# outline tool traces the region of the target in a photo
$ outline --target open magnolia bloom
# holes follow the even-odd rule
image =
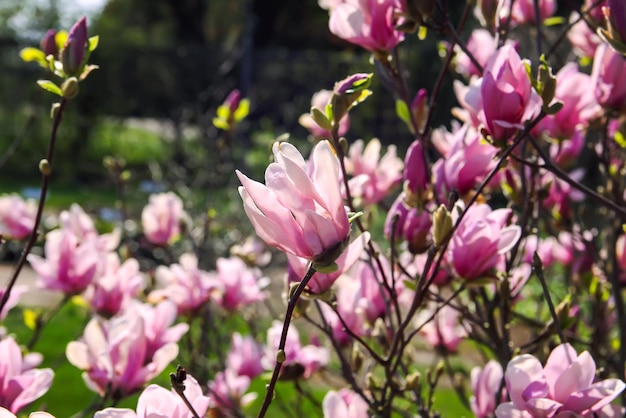
[[[515,418],[550,417],[562,418],[571,417],[600,417],[623,416],[623,408],[610,403],[625,389],[626,385],[621,379],[610,379],[594,382],[596,369],[595,362],[591,355],[586,351],[579,355],[570,344],[566,343],[558,346],[553,350],[544,367],[535,356],[526,354],[515,357],[508,364],[505,373],[506,385],[511,401],[498,406],[495,413],[498,418]]]
[[[288,253],[313,261],[313,265],[317,270],[334,266],[334,261],[344,250],[349,240],[350,224],[342,198],[339,162],[329,141],[320,141],[313,150],[308,163],[293,145],[285,142],[276,142],[273,147],[274,162],[269,165],[265,174],[265,185],[250,179],[239,171],[236,172],[242,184],[238,189],[244,203],[244,208],[259,237],[268,244]]]

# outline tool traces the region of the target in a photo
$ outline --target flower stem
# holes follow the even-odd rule
[[[42,170],[42,182],[38,207],[32,231],[28,241],[24,249],[9,281],[5,291],[0,300],[0,311],[2,311],[7,302],[19,275],[26,262],[27,257],[37,240],[39,235],[38,230],[42,218],[51,172],[50,170]],[[67,99],[63,98],[60,103],[55,113],[54,119],[46,155],[48,166],[52,167],[52,161],[57,134],[65,107],[67,103]]]
[[[289,297],[282,330],[280,341],[279,340],[278,352],[284,351],[288,332],[291,320],[297,303],[306,286],[315,273],[316,271],[311,265],[304,277],[295,290]],[[280,373],[282,362],[277,360],[271,379],[266,388],[267,391],[261,408],[258,415],[258,418],[264,417],[274,397],[274,389]]]

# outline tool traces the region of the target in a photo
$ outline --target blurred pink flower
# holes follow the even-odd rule
[[[264,289],[269,285],[269,278],[262,276],[262,271],[255,267],[248,267],[239,257],[231,257],[229,258],[218,258],[217,263],[217,272],[215,276],[221,292],[217,292],[216,297],[216,302],[226,310],[232,312],[236,312],[246,306],[266,299],[268,295]]]
[[[345,162],[346,172],[353,176],[349,181],[350,190],[353,197],[361,198],[364,205],[371,205],[383,200],[393,187],[397,185],[402,179],[403,161],[397,157],[395,145],[390,145],[384,155],[380,158],[381,144],[377,138],[372,138],[364,148],[363,140],[354,141],[349,149]]]
[[[103,396],[109,390],[113,399],[120,399],[140,389],[143,385],[162,372],[178,354],[178,347],[176,343],[182,333],[172,332],[177,330],[170,329],[163,333],[159,325],[167,321],[160,320],[158,313],[151,323],[147,323],[144,316],[129,308],[122,316],[113,317],[109,320],[94,318],[87,324],[82,339],[68,343],[66,350],[66,355],[70,363],[84,371],[83,378],[90,389]],[[179,323],[178,329],[186,331],[189,326]],[[172,306],[174,314],[176,308]]]
[[[0,235],[6,238],[22,239],[27,237],[31,234],[35,221],[37,209],[37,205],[34,200],[30,199],[26,201],[16,194],[4,195],[0,197]]]
[[[307,112],[299,117],[299,123],[305,128],[314,136],[320,138],[331,139],[332,137],[331,132],[328,131],[319,126],[313,119],[310,113]],[[313,95],[311,101],[311,107],[317,108],[325,113],[326,106],[330,103],[333,91],[329,90],[320,90]],[[347,112],[339,123],[338,134],[340,137],[345,135],[349,129],[350,123],[349,115]]]
[[[496,395],[500,389],[504,375],[501,364],[494,360],[490,360],[484,368],[476,367],[473,368],[470,375],[472,392],[473,394],[470,399],[470,406],[472,411],[476,416],[476,418],[488,418],[493,417],[496,407]]]
[[[97,248],[94,240],[79,243],[78,238],[70,231],[63,228],[49,232],[46,237],[45,250],[46,259],[33,254],[28,255],[28,260],[39,277],[38,286],[50,290],[59,290],[68,295],[81,294],[92,282],[96,274],[100,260],[100,253]]]
[[[60,227],[65,230],[71,231],[77,238],[80,243],[91,240],[96,240],[96,246],[100,252],[108,252],[113,251],[118,247],[120,240],[120,231],[117,229],[110,233],[100,235],[96,229],[92,218],[86,214],[80,205],[75,203],[71,205],[69,210],[62,211],[59,217]]]
[[[626,387],[621,379],[606,379],[594,383],[596,368],[594,360],[587,351],[579,355],[570,344],[566,343],[553,348],[544,368],[538,359],[528,354],[523,354],[512,359],[507,366],[505,374],[506,385],[511,401],[497,406],[496,413],[497,418],[532,417],[559,417],[574,416],[588,418],[599,416],[622,416],[624,408],[610,404]]]
[[[304,377],[309,378],[312,374],[328,364],[330,357],[328,349],[311,344],[305,346],[301,345],[299,333],[295,327],[290,326],[287,334],[287,338],[285,346],[285,361],[283,362],[281,374],[283,379]],[[267,338],[266,353],[263,359],[263,364],[266,369],[273,369],[276,361],[276,352],[278,348],[283,326],[282,322],[278,321],[273,321],[272,325],[267,332]],[[291,370],[296,371],[295,375],[291,375],[287,376]]]
[[[271,261],[272,255],[264,243],[254,237],[249,237],[241,244],[233,245],[230,250],[230,254],[238,257],[251,266],[264,267]]]
[[[450,134],[442,128],[434,131],[432,136],[434,144],[444,156],[435,163],[432,168],[435,190],[440,200],[444,202],[448,200],[450,192],[454,189],[462,197],[474,189],[496,165],[494,158],[498,150],[485,142],[474,128],[466,124]]]
[[[436,348],[444,349],[450,352],[455,352],[461,341],[467,336],[467,332],[461,323],[461,319],[459,313],[453,308],[448,305],[440,307],[435,304],[431,304],[416,316],[416,322],[420,328],[419,334],[433,347]]]
[[[196,256],[190,253],[182,254],[178,264],[173,264],[169,266],[158,266],[155,273],[156,283],[156,288],[148,295],[148,300],[152,302],[168,299],[174,302],[178,309],[178,314],[191,313],[199,308],[210,299],[212,295],[215,295],[221,291],[222,286],[215,274],[209,273],[198,268],[198,262]]]
[[[104,271],[88,286],[83,295],[95,312],[106,317],[113,316],[126,307],[129,303],[145,285],[145,281],[143,276],[139,270],[139,264],[137,260],[132,258],[122,263],[116,253],[109,253],[104,260]]]
[[[536,20],[535,15],[534,0],[515,0],[511,9],[511,0],[502,0],[499,8],[500,12],[500,18],[501,22],[505,21],[508,15],[508,11],[511,10],[511,17],[512,21],[519,24],[527,24],[534,25]],[[556,12],[556,0],[539,0],[539,14],[541,23]]]
[[[86,17],[82,16],[72,27],[69,32],[65,43],[59,54],[59,58],[63,65],[63,71],[69,76],[78,76],[83,67],[87,50],[88,36],[87,22]]]
[[[322,404],[323,414],[323,418],[369,418],[369,405],[357,394],[347,389],[342,389],[339,391],[329,391],[325,396]]]
[[[261,361],[263,354],[263,346],[250,336],[243,337],[237,332],[232,333],[231,348],[227,355],[226,368],[233,371],[239,376],[246,376],[253,379],[261,374],[264,370]]]
[[[30,414],[28,418],[55,418],[54,416],[46,412],[39,411],[37,412],[30,413]],[[8,410],[2,407],[0,407],[0,418],[17,418],[16,415],[15,415]],[[123,417],[115,417],[118,418],[125,418]]]
[[[395,15],[399,9],[397,0],[349,0],[330,8],[329,30],[335,35],[349,42],[360,46],[372,52],[390,51],[404,39],[404,33],[395,29],[396,22]]]
[[[58,59],[59,50],[57,45],[56,40],[57,31],[53,29],[46,30],[46,32],[40,42],[40,46],[46,57],[51,54],[55,59]]]
[[[488,60],[496,51],[497,43],[491,32],[483,28],[479,28],[473,30],[466,44],[467,49],[481,66],[484,68]],[[455,62],[455,70],[460,74],[468,78],[475,76],[480,77],[482,75],[472,62],[467,54],[457,45],[455,48],[456,53]]]
[[[502,209],[492,210],[487,204],[475,204],[468,209],[466,214],[452,237],[448,251],[448,261],[461,278],[469,280],[479,279],[490,274],[490,270],[496,267],[501,259],[502,255],[509,251],[521,237],[521,228],[516,225],[506,226],[512,214],[511,209]]]
[[[8,337],[0,342],[0,405],[6,408],[14,414],[32,402],[44,395],[50,389],[54,375],[52,369],[34,369],[41,362],[41,355],[33,353],[23,356],[21,349],[12,337]]]
[[[603,107],[620,111],[626,109],[626,58],[616,52],[603,42],[596,50],[591,74],[592,84],[595,94],[597,102]]]
[[[23,294],[28,290],[27,286],[17,285],[13,287],[5,305],[0,312],[0,321],[5,319],[10,309],[11,309],[17,305],[22,294]],[[7,288],[0,288],[0,300],[1,300]]]
[[[404,168],[404,172],[405,188],[411,193],[415,195],[421,195],[428,187],[429,183],[427,161],[422,143],[420,140],[416,140],[411,143],[406,153]]]
[[[193,415],[180,396],[173,390],[168,390],[158,385],[152,384],[143,390],[138,399],[136,412],[130,409],[114,408],[107,408],[101,411],[96,412],[94,418],[193,418]],[[185,388],[184,393],[187,398],[198,415],[203,417],[206,415],[210,402],[210,398],[203,395],[201,387],[192,375],[187,374],[184,384]]]
[[[579,20],[577,23],[573,24],[574,21],[578,20],[579,16],[577,13],[572,13],[569,20],[572,25],[567,33],[567,37],[571,44],[573,52],[579,57],[584,58],[593,58],[597,48],[602,42],[596,32],[592,30],[584,19]]]
[[[246,393],[250,385],[251,380],[248,376],[242,375],[237,375],[232,369],[227,369],[217,374],[212,382],[209,382],[208,386],[211,403],[210,409],[225,410],[230,410],[246,406],[255,400],[259,394],[255,393]]]
[[[237,174],[242,184],[239,188],[239,192],[244,202],[244,208],[259,237],[268,244],[286,252],[311,260],[337,252],[349,238],[350,225],[341,194],[340,183],[339,162],[329,142],[321,141],[314,148],[308,165],[296,148],[292,144],[275,142],[273,149],[275,163],[270,164],[265,172],[266,185],[253,181],[238,171]]]
[[[185,323],[174,324],[177,318],[177,309],[175,303],[168,300],[164,300],[155,305],[133,301],[122,315],[126,317],[139,316],[143,319],[144,325],[144,335],[147,341],[147,356],[151,357],[164,346],[173,343],[177,343],[180,339],[189,329],[189,325]]]
[[[336,282],[335,290],[336,302],[336,312],[332,307],[325,303],[320,305],[323,317],[325,322],[332,332],[333,338],[339,345],[345,347],[353,340],[349,333],[362,337],[367,336],[367,331],[365,325],[365,318],[359,306],[360,299],[357,295],[359,291],[360,282],[356,280],[350,275],[346,274],[341,276]]]
[[[314,294],[321,294],[330,289],[339,276],[345,272],[363,255],[365,247],[371,235],[367,232],[360,235],[335,261],[337,267],[336,271],[329,273],[316,272],[307,285],[307,289]],[[288,264],[288,283],[293,283],[300,282],[305,275],[309,265],[309,260],[291,254],[287,254]]]
[[[554,99],[562,102],[563,106],[555,115],[549,115],[540,121],[533,131],[539,133],[543,131],[547,131],[551,137],[568,139],[587,127],[589,121],[600,115],[601,109],[596,101],[595,95],[593,89],[588,88],[592,84],[592,80],[590,76],[579,71],[576,63],[570,62],[560,69],[556,75],[557,81],[555,95]]]
[[[180,225],[186,218],[186,213],[184,212],[182,200],[171,191],[166,193],[154,194],[150,196],[148,205],[145,206],[142,212],[142,225],[144,233],[148,241],[156,245],[166,245],[176,239],[181,232]]]
[[[534,118],[540,113],[542,105],[542,99],[533,88],[527,73],[524,62],[512,45],[504,45],[489,59],[484,69],[483,77],[472,84],[466,94],[464,99],[467,107],[472,117],[481,122],[495,141],[509,141],[518,129],[523,129],[523,123]]]

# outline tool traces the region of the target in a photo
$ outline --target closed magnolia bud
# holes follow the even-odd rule
[[[78,81],[76,77],[71,77],[64,81],[61,87],[62,94],[65,99],[73,99],[78,95],[79,89]]]
[[[41,49],[46,56],[52,55],[56,58],[59,52],[58,48],[55,37],[56,39],[57,30],[51,29],[46,32],[40,43]]]
[[[39,169],[41,173],[45,176],[49,176],[50,175],[52,170],[49,161],[46,159],[42,159],[39,164]]]
[[[443,245],[444,241],[452,229],[452,218],[450,213],[442,203],[433,215],[433,238],[435,246],[439,248]]]
[[[63,65],[63,71],[68,75],[78,75],[83,67],[88,40],[87,35],[87,22],[85,17],[82,17],[69,31],[67,40],[61,52],[60,59]]]

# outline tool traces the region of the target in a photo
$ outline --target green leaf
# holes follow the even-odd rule
[[[99,36],[96,35],[89,38],[88,43],[88,48],[89,52],[93,52],[97,47],[99,43]]]
[[[326,114],[319,109],[315,107],[312,107],[310,113],[311,116],[317,125],[318,125],[323,129],[330,131],[332,130],[332,126],[331,121],[327,118]]]
[[[238,122],[242,120],[246,117],[248,116],[250,108],[250,100],[246,98],[240,101],[239,105],[234,113],[234,122]]]
[[[227,131],[230,129],[230,126],[227,121],[221,118],[217,117],[216,117],[214,118],[213,119],[213,125],[219,129],[221,129]]]
[[[558,16],[553,16],[555,17],[551,17],[544,20],[544,25],[547,27],[559,25],[566,23],[566,21],[564,17]]]
[[[410,124],[410,112],[408,107],[405,101],[400,99],[397,99],[395,105],[396,103],[396,113],[401,120],[407,124]]]
[[[68,36],[68,32],[64,31],[59,31],[55,36],[55,41],[59,50],[61,50],[64,46],[67,40]]]
[[[63,96],[61,88],[51,81],[49,80],[38,80],[37,83],[40,87],[47,91],[62,97]]]
[[[617,131],[614,136],[614,139],[617,144],[622,148],[626,148],[626,139],[622,133],[618,131]]]
[[[46,63],[46,58],[44,52],[36,48],[31,47],[27,47],[20,51],[20,56],[23,61],[28,62],[36,61]]]

